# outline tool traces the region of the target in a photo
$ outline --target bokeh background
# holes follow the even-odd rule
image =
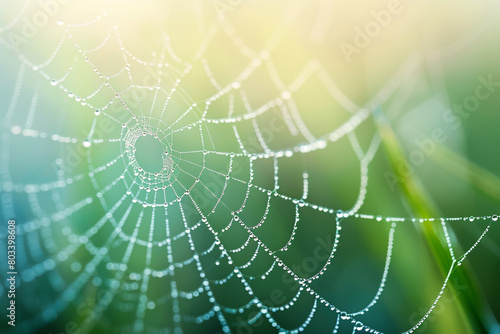
[[[348,314],[363,309],[375,296],[384,272],[392,217],[406,218],[396,223],[387,278],[377,304],[355,319],[366,326],[358,329],[348,318],[340,322],[338,333],[374,330],[387,333],[408,331],[426,314],[439,292],[452,263],[440,219],[420,223],[420,217],[468,218],[445,221],[457,259],[473,246],[491,222],[491,227],[460,267],[453,270],[443,296],[417,333],[500,333],[500,230],[491,215],[500,214],[500,125],[499,4],[495,1],[277,1],[227,0],[151,1],[5,1],[0,4],[0,191],[1,245],[0,278],[8,272],[5,251],[8,219],[17,221],[17,259],[16,328],[0,323],[1,333],[274,333],[279,331],[265,315],[271,313],[282,330],[333,333],[338,316],[303,290],[296,299],[299,285],[279,264],[269,271],[274,259],[262,247],[267,247],[301,278],[318,277],[309,284],[323,298]],[[340,240],[331,264],[323,255],[331,252],[336,235]],[[6,282],[3,278],[0,293],[3,308],[8,303]],[[132,143],[126,137],[137,130],[145,134]],[[303,198],[305,172],[308,184],[307,198]],[[255,227],[255,240],[243,226]],[[167,165],[159,180],[153,175]],[[268,155],[284,152],[276,161]]]

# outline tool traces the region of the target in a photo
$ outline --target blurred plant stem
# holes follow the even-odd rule
[[[467,181],[479,190],[496,201],[500,201],[500,180],[497,176],[490,172],[441,145],[436,145],[436,152],[429,157],[442,167],[454,175]]]
[[[463,265],[454,269],[452,278],[448,283],[457,299],[459,304],[459,309],[467,321],[463,321],[469,326],[468,333],[491,333],[498,325],[478,287],[476,280],[468,266]],[[406,203],[414,215],[419,218],[440,217],[439,211],[417,177],[412,173],[407,173],[403,179],[398,182],[399,189]],[[446,242],[441,236],[441,224],[434,221],[427,221],[422,223],[417,223],[416,228],[420,230],[444,278],[447,274],[452,263]],[[395,134],[381,109],[377,109],[374,114],[390,166],[395,174],[402,167],[407,170],[411,170],[402,148]],[[500,181],[495,177],[497,183],[491,183],[491,176],[484,173],[475,174],[476,183],[489,193],[498,192]],[[458,167],[457,163],[447,163],[458,171],[462,171],[469,165]],[[454,247],[458,254],[464,254],[455,243]],[[458,285],[467,285],[468,289],[462,289],[458,292]],[[448,232],[453,236],[453,232],[450,227]]]

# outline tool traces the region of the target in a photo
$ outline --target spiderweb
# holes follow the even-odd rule
[[[362,213],[368,194],[370,164],[380,153],[382,140],[376,128],[376,114],[417,69],[422,59],[411,55],[369,102],[359,107],[337,86],[327,64],[315,58],[305,59],[300,69],[288,74],[272,57],[286,47],[280,44],[305,7],[301,1],[287,6],[282,20],[259,49],[247,43],[236,26],[201,1],[187,5],[200,37],[178,54],[175,29],[155,31],[154,50],[127,28],[117,8],[96,14],[75,3],[75,10],[49,24],[27,45],[18,45],[7,37],[1,40],[15,72],[8,107],[3,115],[0,172],[2,219],[17,218],[20,313],[17,328],[26,333],[53,330],[56,322],[76,314],[74,326],[81,332],[159,333],[204,332],[318,332],[370,332],[402,330],[369,317],[370,311],[380,307],[392,268],[398,229],[426,222],[440,226],[440,236],[449,253],[449,269],[424,313],[405,329],[409,334],[421,326],[439,302],[451,276],[497,220],[496,215],[455,218],[408,218]],[[382,266],[369,275],[377,282],[370,286],[370,297],[350,308],[332,298],[330,282],[341,251],[343,236],[355,222],[376,225],[377,237],[384,246]],[[458,253],[450,225],[475,221],[483,228],[465,252]],[[309,84],[320,101],[328,101],[327,116],[318,116],[310,97],[308,108],[301,101]],[[340,177],[332,194],[322,175],[341,174],[349,168],[357,175]],[[321,39],[331,20],[323,13],[312,39]],[[28,10],[25,5],[16,19],[1,30],[8,32]],[[217,60],[221,49],[228,50],[234,62]],[[177,7],[168,8],[171,20]],[[45,47],[36,53],[38,40]],[[342,191],[341,185],[357,191]]]

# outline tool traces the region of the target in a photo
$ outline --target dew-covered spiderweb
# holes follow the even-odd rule
[[[425,326],[449,288],[450,281],[467,256],[486,243],[498,259],[498,247],[487,234],[497,221],[496,211],[480,213],[424,217],[411,213],[392,188],[384,174],[388,169],[381,126],[403,115],[419,93],[425,96],[424,110],[439,109],[447,102],[441,93],[434,93],[424,82],[443,83],[442,76],[426,74],[426,57],[410,51],[362,104],[363,97],[350,97],[345,70],[330,63],[330,55],[339,49],[328,37],[336,32],[335,6],[328,1],[296,1],[259,5],[236,1],[196,1],[155,3],[60,1],[45,24],[37,25],[28,37],[21,32],[24,23],[42,10],[41,4],[27,2],[13,6],[2,24],[2,97],[0,157],[1,220],[17,220],[18,315],[16,329],[3,327],[7,333],[55,332],[74,333],[271,333],[275,332],[350,333],[412,332]],[[426,254],[420,229],[424,226],[432,226],[447,255],[443,274],[419,267],[418,258],[405,259],[405,252]],[[426,298],[425,304],[406,304],[404,290],[409,288],[398,280],[404,269],[438,284],[412,286]],[[472,226],[462,244],[454,233],[465,225]],[[343,290],[342,284],[352,281],[359,285]],[[408,315],[397,321],[394,308]],[[421,305],[423,310],[406,319]],[[0,285],[2,299],[7,286]],[[6,230],[1,231],[3,249]]]

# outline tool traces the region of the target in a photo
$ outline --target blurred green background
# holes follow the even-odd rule
[[[447,217],[485,217],[500,213],[500,131],[500,68],[499,64],[500,10],[496,1],[299,1],[203,0],[181,1],[4,1],[0,4],[1,84],[0,207],[2,245],[6,245],[7,219],[17,220],[17,328],[0,323],[2,333],[217,333],[229,329],[235,333],[277,333],[236,274],[223,284],[217,283],[239,266],[257,298],[278,307],[291,301],[300,286],[278,266],[262,279],[273,260],[231,216],[235,211],[246,226],[263,225],[251,231],[271,250],[278,250],[294,235],[289,250],[275,254],[301,277],[313,277],[327,261],[314,258],[318,244],[329,254],[335,237],[337,210],[348,213],[358,202],[357,212],[374,216],[370,220],[352,216],[341,219],[340,242],[331,265],[310,286],[333,305],[349,313],[363,309],[375,296],[384,270],[390,223],[376,216],[408,218],[397,223],[387,282],[377,305],[356,320],[382,333],[406,332],[422,318],[436,298],[452,262],[439,220],[421,223],[410,218]],[[418,333],[500,333],[500,284],[500,231],[493,221],[490,230],[452,275],[441,299]],[[294,330],[306,322],[305,333],[331,333],[338,315],[319,303],[309,323],[308,319],[315,299],[304,291],[288,310],[272,312],[282,329]],[[458,258],[474,244],[492,219],[447,221],[454,250]],[[343,128],[347,134],[332,142],[330,135],[365,109],[369,111],[357,126]],[[160,137],[139,138],[134,152],[125,139],[137,130],[156,132]],[[152,173],[169,163],[165,178],[145,179],[133,163]],[[296,149],[293,155],[276,158],[250,160],[249,156]],[[365,172],[355,150],[357,146],[365,153],[372,147],[373,158]],[[308,173],[308,205],[301,207],[290,199],[302,198],[304,172]],[[299,148],[324,138],[326,147],[303,153]],[[341,321],[338,333],[353,333],[351,321]],[[0,286],[1,305],[7,305],[7,285]],[[268,195],[278,182],[280,196]],[[1,277],[8,271],[2,254]],[[311,205],[336,210],[323,213]],[[304,270],[307,261],[314,269]]]

